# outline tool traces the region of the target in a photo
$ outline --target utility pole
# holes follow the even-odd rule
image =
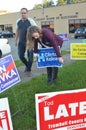
[[[44,17],[44,7],[43,0],[42,1],[42,13]]]

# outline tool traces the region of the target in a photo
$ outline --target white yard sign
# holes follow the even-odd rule
[[[11,119],[9,106],[8,102],[8,98],[3,98],[1,99],[0,100],[0,130],[13,130],[12,123]]]

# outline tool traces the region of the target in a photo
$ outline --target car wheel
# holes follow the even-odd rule
[[[77,39],[79,37],[75,36],[74,38]]]
[[[4,38],[4,36],[1,36],[1,38]]]
[[[2,53],[0,49],[0,58],[2,58]]]

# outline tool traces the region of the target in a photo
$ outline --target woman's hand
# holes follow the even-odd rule
[[[61,57],[58,58],[58,59],[61,64],[65,63],[64,62],[63,58]]]

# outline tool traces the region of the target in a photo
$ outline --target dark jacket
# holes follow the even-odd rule
[[[51,30],[44,28],[42,30],[42,42],[45,46],[46,45],[50,47],[53,47],[54,48],[56,53],[58,57],[61,57],[61,55],[59,47],[61,48],[63,43],[63,39],[57,35],[52,32]],[[40,44],[40,41],[39,40],[35,40],[34,48],[34,52],[37,53],[38,47],[38,41]]]

